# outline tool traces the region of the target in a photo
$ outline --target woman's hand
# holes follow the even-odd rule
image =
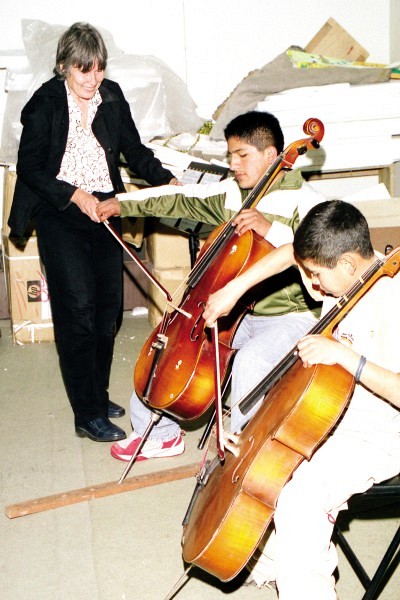
[[[173,185],[180,186],[184,185],[175,177],[173,178],[172,178],[168,184],[169,185]]]
[[[80,189],[77,189],[71,198],[71,201],[78,206],[82,213],[86,214],[92,221],[99,223],[100,220],[96,211],[96,208],[99,203],[99,200],[91,194]]]
[[[120,216],[120,204],[118,198],[113,198],[100,202],[97,206],[97,214],[101,222],[102,222],[113,216]]]

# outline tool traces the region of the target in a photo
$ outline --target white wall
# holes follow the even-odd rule
[[[387,63],[400,59],[399,40],[400,21],[391,17],[399,16],[399,0],[378,0],[371,2],[359,0],[287,0],[281,3],[265,0],[125,0],[113,3],[103,3],[96,0],[58,2],[54,0],[3,0],[0,6],[0,50],[22,49],[21,19],[39,19],[52,24],[69,25],[76,20],[87,20],[97,27],[111,31],[117,46],[128,54],[151,54],[161,59],[187,83],[189,92],[197,105],[200,116],[207,118],[248,72],[267,63],[293,43],[304,47],[329,17],[333,18],[370,52],[369,61]]]

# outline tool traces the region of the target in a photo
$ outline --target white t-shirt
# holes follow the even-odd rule
[[[400,372],[400,321],[399,317],[400,295],[400,273],[392,278],[388,276],[384,276],[377,280],[367,292],[356,304],[339,324],[334,333],[336,339],[346,344],[372,362],[397,373]],[[385,446],[388,441],[387,436],[393,436],[393,443],[398,449],[400,445],[400,410],[378,396],[360,384],[356,384],[353,396],[345,413],[337,429],[337,434],[341,431],[348,433],[354,431],[358,438],[364,432],[369,439],[372,432],[375,440],[378,445],[380,436],[385,437]],[[325,297],[323,308],[324,314],[333,304],[336,299]]]

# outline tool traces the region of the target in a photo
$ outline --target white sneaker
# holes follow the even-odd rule
[[[181,433],[180,432],[177,436],[170,440],[148,440],[146,441],[136,459],[138,461],[142,461],[151,458],[158,458],[178,456],[184,452],[185,446]],[[142,440],[143,439],[134,432],[132,432],[127,439],[123,440],[112,445],[110,451],[112,456],[119,460],[129,462]]]

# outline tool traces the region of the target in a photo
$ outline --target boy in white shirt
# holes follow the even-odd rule
[[[335,600],[336,596],[333,573],[337,565],[337,554],[331,539],[336,516],[353,494],[363,492],[376,483],[397,475],[400,469],[400,323],[398,317],[400,294],[400,275],[380,277],[335,328],[334,339],[321,335],[307,335],[296,344],[305,368],[316,364],[339,365],[355,377],[355,388],[344,414],[336,428],[319,447],[309,461],[303,460],[280,493],[274,517],[274,529],[257,561],[252,559],[253,577],[259,586],[276,581],[280,600]],[[376,262],[366,220],[354,206],[338,200],[323,202],[310,210],[295,233],[294,242],[278,249],[264,258],[242,275],[211,296],[203,314],[209,326],[221,315],[227,313],[244,291],[262,279],[297,264],[308,274],[314,287],[318,287],[324,297],[323,314],[354,284],[363,280],[363,274]]]

